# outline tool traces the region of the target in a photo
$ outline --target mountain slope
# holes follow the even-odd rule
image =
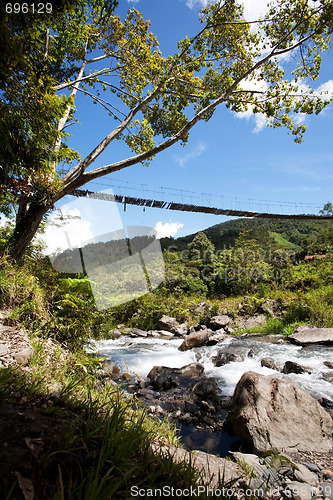
[[[234,245],[236,238],[238,238],[241,232],[251,230],[251,238],[256,239],[262,247],[279,247],[300,249],[303,240],[311,235],[315,237],[320,234],[323,230],[328,228],[332,222],[316,220],[309,221],[297,220],[260,219],[239,218],[212,226],[203,231],[211,240],[217,250],[230,247]],[[178,251],[186,248],[187,244],[193,240],[197,233],[176,239],[170,238],[161,238],[161,244],[163,248],[176,247]]]

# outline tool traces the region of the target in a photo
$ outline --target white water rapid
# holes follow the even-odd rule
[[[269,342],[269,337],[264,336],[258,337],[248,336],[240,338],[231,337],[215,346],[198,348],[183,352],[177,350],[183,339],[175,338],[169,340],[154,338],[133,338],[124,335],[118,339],[95,342],[95,347],[100,355],[108,356],[117,367],[122,371],[135,374],[144,380],[154,365],[159,365],[178,368],[190,363],[197,361],[203,364],[205,368],[205,375],[214,377],[218,382],[222,395],[231,396],[238,381],[243,373],[250,370],[259,373],[283,378],[283,373],[261,366],[261,359],[270,357],[282,368],[286,361],[293,361],[301,365],[312,369],[311,373],[295,374],[287,375],[317,398],[324,398],[333,401],[333,379],[332,370],[325,366],[324,361],[333,361],[333,346],[324,346],[320,345],[303,348],[285,342],[281,343]],[[232,346],[245,356],[244,361],[240,362],[232,362],[220,367],[215,367],[212,360],[219,350],[227,346]],[[252,357],[247,356],[251,349]]]

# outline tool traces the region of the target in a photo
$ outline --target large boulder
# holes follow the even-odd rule
[[[158,325],[161,330],[165,330],[179,336],[184,336],[187,332],[187,326],[184,324],[179,324],[176,319],[165,315],[164,314],[160,320],[159,319]]]
[[[225,333],[224,329],[220,329],[216,331],[211,333],[206,343],[207,346],[212,346],[217,344],[227,339],[228,338],[228,334]]]
[[[240,352],[238,348],[232,347],[225,347],[227,348],[220,349],[217,354],[213,359],[213,362],[216,367],[220,367],[231,362],[240,362],[244,361],[245,357],[242,352]]]
[[[231,409],[227,419],[227,425],[257,453],[261,453],[271,449],[278,451],[284,451],[288,452],[297,451],[328,452],[332,450],[333,444],[333,422],[330,416],[310,394],[286,377],[282,379],[258,374],[254,372],[245,372],[237,384],[233,397]]]
[[[201,399],[205,400],[209,399],[212,400],[216,399],[219,390],[218,385],[216,381],[213,377],[203,377],[192,389],[191,397],[194,399]]]
[[[209,330],[202,330],[197,332],[193,332],[187,336],[185,338],[183,342],[179,347],[179,350],[184,351],[191,349],[195,347],[200,347],[206,344],[209,338],[210,332]]]
[[[288,337],[288,340],[293,343],[300,345],[319,344],[324,344],[333,345],[333,328],[318,328],[308,325],[310,326],[303,325],[303,326],[296,328],[293,334]]]
[[[273,358],[269,357],[265,358],[262,358],[261,361],[261,365],[262,367],[266,367],[273,370],[279,371],[279,367],[278,365]]]
[[[287,374],[293,373],[298,374],[307,373],[311,373],[312,369],[298,364],[298,363],[291,361],[286,361],[281,372]]]
[[[203,374],[204,370],[204,366],[199,363],[192,363],[179,368],[174,368],[159,366],[154,366],[147,375],[149,379],[151,384],[156,391],[161,390],[167,390],[171,388],[176,387],[182,384],[186,384],[189,380],[193,380],[192,386],[198,381],[199,377]]]
[[[211,318],[209,324],[210,328],[214,330],[218,330],[225,327],[229,324],[231,320],[229,316],[225,315],[218,315]]]
[[[138,328],[133,328],[131,331],[130,336],[133,337],[144,337],[144,338],[148,336],[148,332],[140,329]]]

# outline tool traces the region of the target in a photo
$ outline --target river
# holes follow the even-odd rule
[[[262,374],[282,377],[286,375],[272,369],[261,366],[261,359],[271,357],[281,368],[286,361],[293,361],[303,366],[311,368],[311,373],[295,374],[291,373],[288,376],[318,399],[323,397],[333,402],[333,371],[324,365],[324,361],[333,361],[333,346],[314,345],[305,347],[296,346],[286,342],[282,342],[278,336],[261,335],[255,336],[250,335],[239,338],[231,337],[214,346],[197,348],[183,352],[177,349],[184,339],[174,338],[168,340],[150,337],[144,338],[132,338],[128,336],[122,336],[115,340],[107,340],[95,342],[95,347],[100,355],[108,356],[117,367],[122,371],[137,375],[142,379],[146,379],[149,372],[154,365],[159,365],[178,368],[190,363],[198,361],[205,366],[205,375],[214,377],[218,383],[222,396],[231,396],[238,381],[244,372],[251,370]],[[218,350],[227,346],[232,346],[245,356],[244,361],[238,362],[232,362],[220,367],[215,367],[212,358],[217,354]],[[250,352],[252,357],[247,356]]]

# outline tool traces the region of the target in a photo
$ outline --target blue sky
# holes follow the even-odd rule
[[[317,213],[327,201],[333,201],[332,191],[333,179],[333,146],[332,142],[333,104],[318,116],[306,117],[304,122],[308,127],[303,144],[295,144],[285,129],[273,129],[265,127],[250,114],[241,117],[221,106],[208,123],[200,123],[193,129],[187,147],[176,145],[158,155],[148,167],[136,165],[91,183],[88,187],[94,190],[102,190],[112,185],[115,193],[215,206],[285,213]],[[228,220],[222,216],[167,211],[158,209],[127,206],[125,213],[121,205],[118,211],[110,202],[75,200],[67,196],[58,206],[71,202],[70,206],[62,210],[79,210],[83,224],[81,228],[87,238],[113,230],[117,224],[158,227],[160,235],[183,236]],[[128,8],[134,7],[143,13],[144,18],[151,20],[151,30],[158,38],[163,55],[175,53],[177,42],[187,36],[191,37],[200,29],[199,8],[205,4],[204,0],[147,0],[129,1],[121,0],[116,12],[123,18]],[[83,158],[115,126],[115,122],[104,111],[81,94],[77,99],[77,117],[81,123],[68,130],[73,134],[69,144],[80,152]],[[104,152],[94,164],[94,168],[128,157],[131,153],[124,144],[118,142]],[[314,84],[315,89],[324,84],[333,91],[333,57],[331,53],[324,56],[321,77]],[[245,0],[246,15],[254,19],[266,3],[262,0]],[[268,200],[276,205],[269,204],[262,200]]]

